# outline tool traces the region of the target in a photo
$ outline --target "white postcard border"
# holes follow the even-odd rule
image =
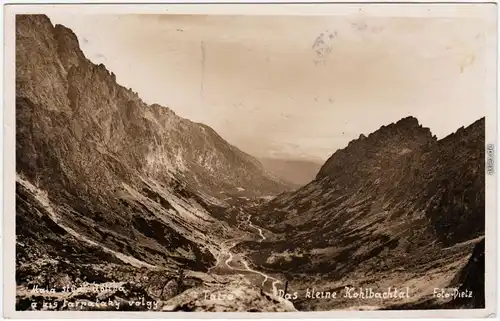
[[[375,4],[364,1],[322,4],[293,1],[286,3],[263,4],[258,2],[241,4],[227,1],[212,2],[202,1],[181,4],[170,1],[150,1],[148,5],[124,1],[108,1],[104,4],[95,0],[82,4],[76,1],[40,1],[35,5],[23,0],[4,6],[4,76],[3,80],[4,100],[3,119],[4,123],[3,140],[4,179],[3,190],[3,243],[4,317],[11,318],[154,318],[198,319],[213,318],[271,318],[275,319],[306,318],[469,318],[494,317],[497,312],[497,277],[498,257],[497,252],[498,238],[497,234],[498,218],[497,162],[495,154],[495,175],[485,175],[486,186],[485,243],[486,270],[485,281],[486,309],[461,310],[418,310],[378,311],[345,311],[266,313],[232,313],[190,312],[186,313],[152,312],[37,311],[15,311],[15,209],[15,42],[15,14],[26,13],[47,13],[54,10],[72,12],[77,11],[82,14],[128,13],[211,14],[257,14],[261,15],[304,14],[312,15],[343,14],[362,11],[364,15],[419,15],[458,16],[463,15],[470,16],[481,12],[486,3],[477,1],[459,3],[447,1],[437,4],[433,3],[430,13],[427,9],[431,4],[424,0],[420,3],[403,4],[405,1],[392,4],[388,2]],[[486,115],[486,144],[494,144],[496,154],[498,147],[498,94],[492,99],[493,103],[488,109]],[[498,93],[498,58],[491,76]],[[386,9],[390,5],[397,9]],[[488,4],[497,7],[496,2]],[[495,20],[499,19],[495,10]],[[496,42],[498,47],[498,30]],[[422,10],[415,7],[426,7]]]

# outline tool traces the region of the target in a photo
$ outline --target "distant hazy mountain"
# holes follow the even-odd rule
[[[269,172],[285,182],[289,182],[295,186],[302,186],[312,181],[316,176],[323,163],[321,163],[316,161],[276,158],[260,158],[260,161]]]

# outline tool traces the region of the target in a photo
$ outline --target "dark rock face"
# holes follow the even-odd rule
[[[448,289],[454,289],[448,292],[454,296],[443,299],[434,297],[432,298],[425,298],[417,302],[413,302],[405,304],[390,306],[385,309],[390,310],[413,309],[481,309],[485,308],[485,241],[484,238],[474,246],[471,255],[465,266],[457,272],[455,276],[447,286]]]
[[[39,154],[44,152],[73,165],[92,169],[91,173],[82,172],[81,176],[85,178],[87,187],[93,189],[117,184],[112,175],[100,175],[112,166],[112,172],[121,177],[135,171],[166,180],[173,174],[179,176],[191,186],[216,196],[221,191],[230,192],[240,187],[255,194],[251,196],[272,195],[287,189],[284,185],[267,175],[259,161],[225,142],[212,128],[176,116],[170,109],[156,105],[146,106],[134,92],[116,84],[114,77],[103,65],[95,65],[85,58],[72,31],[60,25],[53,27],[45,16],[29,15],[19,15],[17,19],[16,83],[18,124],[17,147],[20,169],[31,178],[34,171],[51,171],[59,173],[61,170],[35,164],[34,159],[45,160],[48,156]],[[50,148],[44,148],[37,143],[50,143]],[[89,180],[89,176],[96,180],[98,186]],[[70,163],[78,157],[80,164]]]
[[[77,36],[69,29],[60,25],[53,26],[45,15],[17,15],[16,20],[16,169],[17,173],[16,200],[17,263],[27,265],[17,276],[18,285],[28,285],[39,269],[27,268],[34,262],[50,260],[69,261],[72,268],[88,264],[117,264],[136,268],[156,266],[169,271],[182,267],[189,270],[204,271],[214,264],[219,242],[230,232],[230,228],[212,216],[208,210],[223,209],[226,204],[220,200],[222,190],[226,196],[244,189],[248,197],[273,195],[288,189],[285,185],[268,174],[257,160],[229,144],[210,127],[181,118],[168,108],[157,105],[147,106],[136,93],[117,84],[114,76],[103,64],[95,65],[85,57],[79,46]]]
[[[16,249],[18,296],[18,309],[30,309],[30,287],[60,287],[69,282],[77,286],[86,282],[109,284],[125,279],[125,289],[109,294],[113,300],[144,297],[169,303],[163,311],[233,311],[238,308],[247,311],[294,311],[289,302],[270,297],[254,288],[235,285],[220,289],[226,294],[239,290],[238,307],[227,303],[215,304],[199,298],[203,272],[227,259],[218,256],[222,243],[235,237],[236,224],[247,237],[258,230],[261,234],[255,240],[235,244],[231,251],[246,251],[239,257],[250,258],[255,269],[276,272],[288,279],[290,293],[313,287],[326,291],[342,290],[347,286],[363,286],[382,290],[389,287],[409,288],[411,300],[388,302],[372,301],[369,307],[379,309],[444,308],[478,308],[484,306],[484,125],[484,118],[439,141],[413,117],[404,118],[367,136],[363,135],[332,155],[310,183],[290,193],[286,185],[268,174],[258,161],[229,144],[208,126],[181,118],[168,108],[157,105],[147,106],[132,90],[116,85],[115,76],[103,66],[91,63],[79,48],[77,36],[62,25],[53,26],[47,17],[40,15],[21,15],[16,18]],[[306,300],[302,297],[292,302],[301,310],[329,310],[335,308],[353,308],[353,300]],[[440,302],[430,299],[432,287],[452,287],[475,293],[472,299]],[[198,274],[181,285],[171,286],[179,268]],[[82,293],[83,298],[94,300],[94,293]],[[44,299],[62,300],[58,293]],[[282,193],[267,203],[265,197]],[[190,289],[182,295],[178,291]]]
[[[379,175],[381,171],[389,169],[401,162],[400,156],[421,150],[428,145],[436,142],[429,129],[422,127],[414,117],[407,117],[397,122],[381,128],[367,137],[362,136],[358,139],[350,142],[347,147],[334,153],[321,168],[316,178],[320,179],[325,177],[329,177],[343,175],[357,179],[366,180],[367,176],[373,175],[374,176]]]
[[[485,308],[485,241],[483,238],[474,248],[467,264],[460,272],[458,275],[458,279],[455,285],[456,287],[458,284],[458,290],[460,293],[471,292],[470,296],[466,295],[454,298],[449,305],[454,308]]]
[[[421,127],[415,118],[409,117],[381,128],[367,137],[362,136],[343,149],[335,152],[320,170],[315,180],[296,191],[282,194],[269,202],[252,209],[254,223],[266,227],[276,235],[273,241],[249,245],[243,248],[256,247],[251,258],[262,267],[286,273],[297,282],[298,287],[306,287],[308,275],[315,275],[340,287],[345,284],[380,284],[386,282],[391,286],[410,283],[425,273],[432,276],[425,284],[429,287],[434,276],[452,278],[467,261],[474,245],[484,234],[485,203],[484,152],[484,118],[440,140],[433,137],[429,129]],[[332,308],[330,306],[307,302],[297,302],[300,309]],[[337,307],[346,307],[348,302],[336,301]],[[477,288],[477,282],[469,279],[470,286]],[[419,293],[424,281],[413,290]]]

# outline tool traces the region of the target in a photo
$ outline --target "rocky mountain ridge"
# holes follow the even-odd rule
[[[234,228],[216,218],[214,213],[226,211],[228,199],[242,197],[253,198],[271,195],[287,190],[287,186],[267,173],[256,159],[229,144],[208,126],[181,118],[168,108],[157,105],[147,106],[136,93],[117,84],[115,75],[103,65],[95,65],[85,57],[79,46],[77,36],[67,27],[52,24],[49,18],[43,15],[16,15],[16,256],[18,293],[28,293],[32,287],[60,287],[64,282],[79,286],[87,281],[105,282],[135,280],[144,268],[156,271],[169,278],[180,270],[205,272],[214,265],[222,242],[235,234]],[[133,286],[140,286],[143,293],[147,282],[135,282]]]
[[[410,284],[416,301],[431,294],[422,289],[431,285],[446,287],[467,262],[473,247],[484,237],[485,211],[484,144],[485,123],[484,118],[442,139],[438,140],[412,116],[382,128],[366,137],[362,136],[343,149],[335,152],[320,170],[315,180],[298,190],[282,194],[270,201],[251,210],[254,224],[267,227],[269,242],[240,244],[239,250],[252,252],[249,257],[261,268],[282,273],[295,282],[298,289],[314,286],[320,287],[337,288],[352,284],[378,287]],[[328,304],[317,302],[296,302],[300,309],[345,307],[349,301]],[[429,275],[423,282],[422,275]]]
[[[24,141],[24,121],[33,123],[38,112],[45,111],[50,114],[51,128],[42,128],[45,123],[42,119],[34,125],[39,132],[51,132],[57,146],[61,145],[72,154],[86,145],[94,145],[86,148],[97,149],[108,158],[118,158],[134,170],[168,181],[174,175],[194,188],[216,197],[221,190],[229,193],[242,188],[258,196],[270,195],[286,190],[286,186],[266,173],[261,164],[254,158],[226,142],[212,128],[178,117],[171,109],[154,104],[148,107],[136,93],[117,84],[115,75],[107,70],[103,64],[95,65],[85,57],[79,47],[76,35],[69,29],[60,25],[53,27],[47,16],[21,15],[17,17],[16,86],[19,124],[20,158],[21,168],[28,173],[31,159],[37,155]],[[57,136],[55,130],[65,122],[67,132],[64,138]],[[84,157],[82,161],[98,168],[96,161]],[[111,183],[109,178],[100,176],[100,184]],[[68,147],[68,140],[75,144]]]
[[[55,25],[44,15],[19,15],[16,20],[16,277],[19,309],[29,309],[34,286],[59,288],[68,282],[77,286],[91,282],[106,284],[123,283],[124,289],[105,294],[107,298],[116,300],[144,298],[159,301],[163,311],[278,311],[348,309],[381,309],[443,306],[429,299],[431,287],[470,287],[479,293],[484,288],[479,281],[484,264],[484,118],[439,141],[414,118],[408,117],[349,143],[347,147],[334,153],[320,169],[311,182],[293,192],[283,182],[269,174],[257,160],[229,144],[208,126],[183,119],[166,107],[145,104],[136,93],[117,84],[115,75],[104,66],[91,63],[80,49],[76,35],[65,26]],[[302,297],[290,302],[263,292],[263,288],[282,286],[289,280],[289,292],[311,288],[342,291],[349,286],[382,289],[395,286],[409,289],[412,299],[389,302],[372,301],[364,307],[351,300],[307,300]],[[204,290],[216,290],[225,294],[238,293],[238,301],[216,303],[200,298]],[[457,303],[459,307],[484,305],[484,299]],[[42,298],[59,302],[68,298],[58,292]],[[95,294],[78,293],[85,300],[95,300]],[[185,277],[177,277],[178,270],[187,272]]]

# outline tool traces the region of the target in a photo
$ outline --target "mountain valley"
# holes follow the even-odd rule
[[[277,166],[274,171],[257,159],[225,141],[211,127],[177,116],[169,107],[145,104],[133,90],[117,85],[115,74],[87,59],[80,48],[77,36],[68,28],[53,24],[45,15],[18,15],[16,19],[16,272],[17,310],[96,310],[88,302],[115,302],[99,310],[151,310],[152,304],[134,305],[126,302],[156,302],[157,311],[323,311],[337,309],[388,309],[484,307],[484,239],[485,233],[484,118],[439,140],[414,117],[407,117],[349,143],[344,149],[337,150],[322,166],[310,163],[289,182],[280,171],[299,171],[303,165]],[[306,293],[310,289],[345,292],[347,287],[381,289],[408,288],[410,297],[388,300],[373,299],[362,301],[347,298],[310,300],[301,295],[294,299],[281,298],[279,291]],[[435,300],[433,288],[466,287],[476,292],[472,300]],[[111,288],[99,293],[91,288],[98,285]],[[77,308],[62,302],[87,302]],[[62,290],[71,284],[75,291]]]

